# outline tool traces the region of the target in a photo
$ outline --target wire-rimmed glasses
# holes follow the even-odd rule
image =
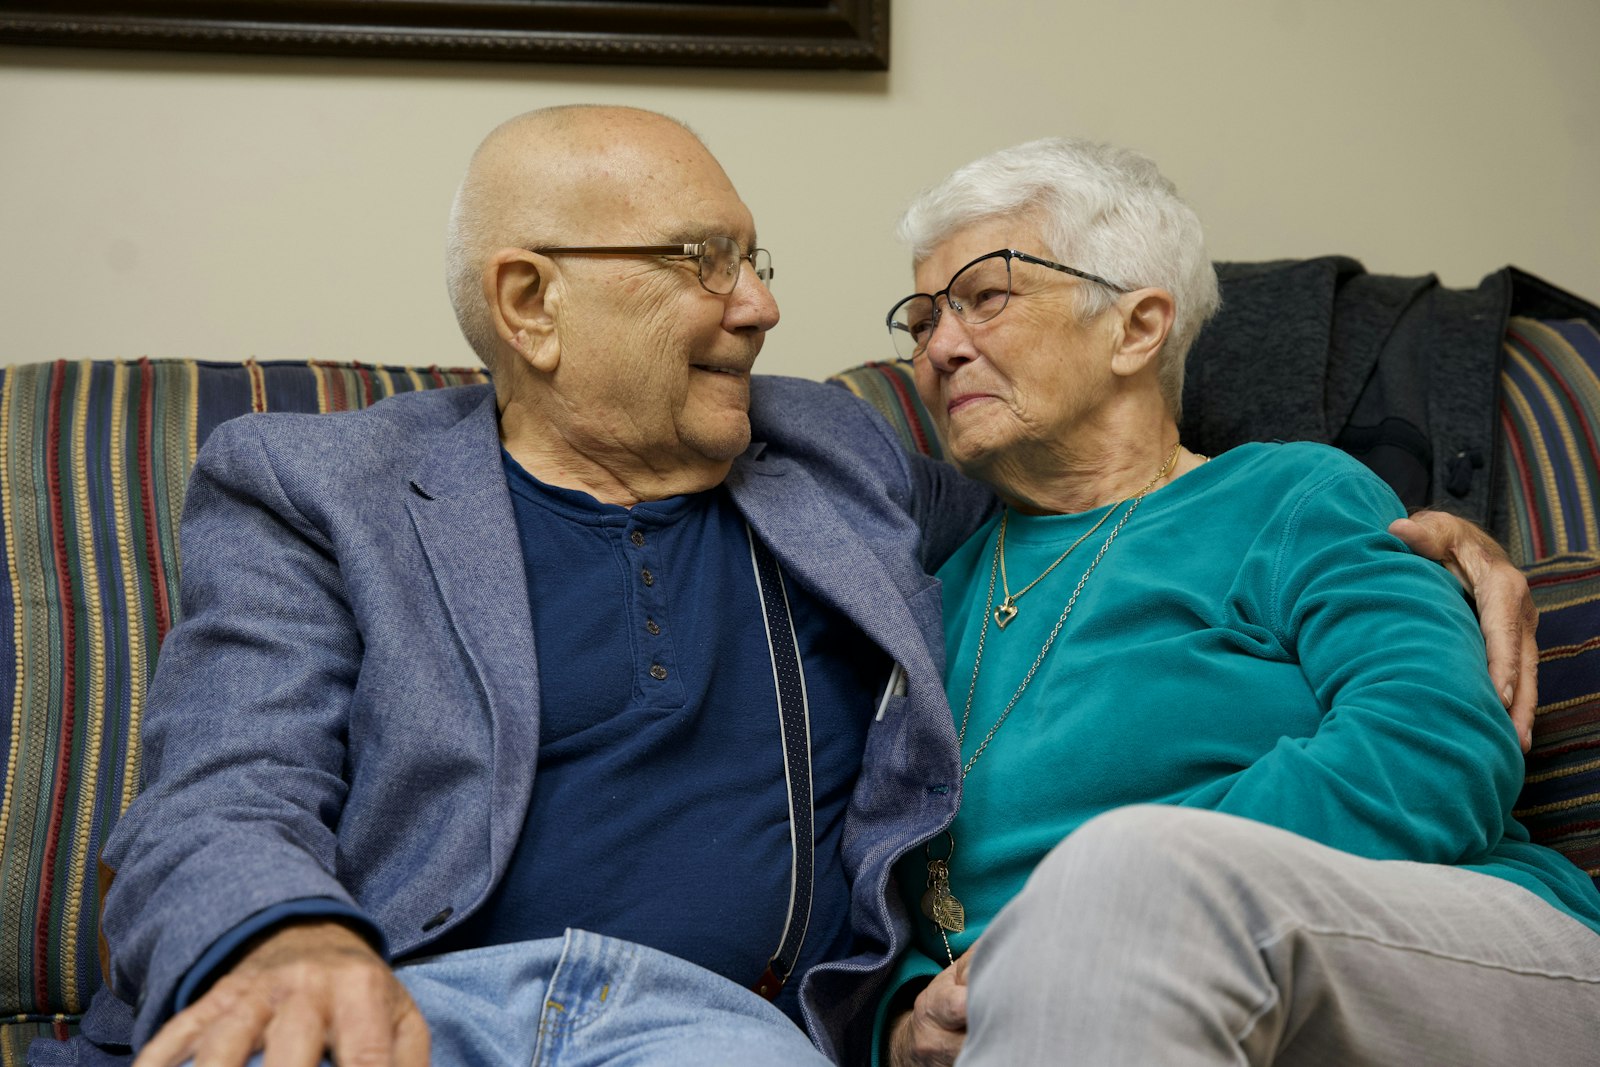
[[[886,325],[893,339],[898,359],[912,361],[924,352],[940,320],[939,297],[944,297],[946,306],[967,324],[974,325],[992,320],[1007,306],[1011,293],[1011,261],[1015,259],[1060,271],[1107,287],[1119,293],[1134,291],[1099,276],[1010,248],[988,253],[971,261],[954,274],[945,288],[934,294],[917,293],[903,299],[894,306],[886,318]]]
[[[544,255],[634,256],[654,256],[669,259],[697,259],[699,280],[703,288],[716,295],[729,295],[736,287],[741,271],[741,261],[748,261],[760,281],[769,287],[774,274],[770,253],[763,248],[756,248],[747,253],[741,252],[738,242],[732,237],[717,234],[697,243],[632,246],[574,246],[534,248],[529,250]]]

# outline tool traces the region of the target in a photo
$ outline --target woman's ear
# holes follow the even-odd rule
[[[1175,315],[1175,303],[1170,293],[1163,288],[1140,289],[1118,300],[1122,313],[1117,347],[1112,360],[1112,372],[1125,377],[1132,376],[1153,365],[1171,330]]]
[[[507,247],[494,254],[485,266],[482,276],[483,295],[496,332],[511,356],[537,370],[549,372],[554,370],[560,359],[559,343],[555,326],[555,317],[558,300],[553,297],[551,284],[554,276],[551,260],[523,249]]]

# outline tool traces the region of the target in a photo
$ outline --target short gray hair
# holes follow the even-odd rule
[[[1217,277],[1207,255],[1199,218],[1151,160],[1130,150],[1074,138],[1047,138],[996,151],[961,167],[938,184],[918,194],[899,221],[898,236],[912,248],[914,261],[921,262],[941,243],[968,226],[1002,216],[1029,213],[1038,219],[1049,257],[1131,288],[1151,286],[1168,290],[1176,301],[1175,321],[1162,350],[1158,372],[1163,396],[1175,418],[1181,413],[1185,359],[1194,339],[1220,305]],[[1087,320],[1113,304],[1116,294],[1101,285],[1080,286],[1080,312]]]
[[[499,341],[492,318],[481,291],[481,271],[491,243],[499,244],[486,231],[484,224],[486,195],[480,184],[473,182],[470,174],[458,189],[453,201],[447,233],[446,250],[446,275],[447,287],[459,327],[471,347],[488,369],[494,370],[493,361]]]

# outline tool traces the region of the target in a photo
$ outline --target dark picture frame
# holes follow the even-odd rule
[[[0,0],[0,44],[335,56],[773,68],[888,69],[890,0],[701,0],[697,2],[654,2],[643,0],[318,0]]]

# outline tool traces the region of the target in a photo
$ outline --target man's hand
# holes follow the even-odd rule
[[[340,923],[317,922],[287,926],[269,935],[242,957],[234,968],[191,1006],[174,1016],[142,1050],[133,1067],[172,1067],[192,1058],[195,1067],[240,1067],[253,1052],[264,1049],[266,1067],[315,1067],[329,1051],[335,1063],[360,1067],[428,1067],[429,1039],[426,1024],[407,992],[381,957],[358,935]]]
[[[1474,598],[1486,644],[1490,674],[1497,693],[1510,712],[1525,752],[1531,748],[1534,711],[1537,701],[1538,654],[1535,637],[1538,614],[1526,579],[1489,535],[1468,521],[1440,512],[1424,511],[1391,524],[1389,530],[1419,555],[1443,563]]]
[[[960,1053],[967,1031],[967,975],[972,954],[971,949],[939,974],[918,994],[911,1010],[903,1013],[891,1026],[889,1055],[890,1067],[949,1067]]]

